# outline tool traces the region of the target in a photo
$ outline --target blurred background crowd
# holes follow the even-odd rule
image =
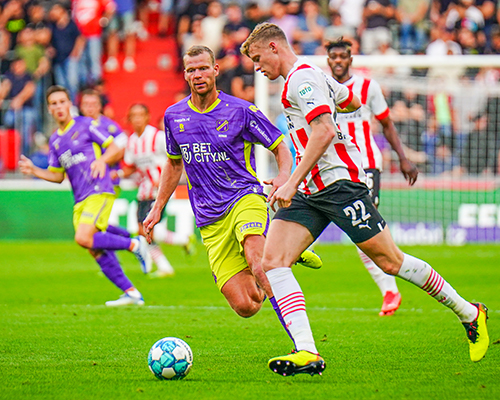
[[[259,0],[255,1],[183,0],[0,0],[0,131],[16,130],[21,138],[21,152],[36,158],[47,153],[46,140],[53,128],[46,112],[45,89],[55,83],[69,88],[74,105],[78,106],[81,91],[90,87],[98,90],[102,96],[104,114],[114,118],[112,93],[106,93],[106,79],[112,74],[137,72],[137,42],[170,40],[176,43],[177,59],[191,45],[202,44],[214,49],[221,72],[218,81],[218,89],[254,103],[254,74],[252,62],[239,54],[239,46],[258,23],[265,21],[273,22],[282,28],[299,55],[325,55],[324,43],[342,36],[353,43],[352,53],[369,55],[426,54],[432,56],[484,54],[500,54],[500,0]],[[432,72],[427,69],[386,69],[378,72],[383,86],[395,122],[403,141],[422,170],[434,174],[448,173],[495,174],[499,173],[500,131],[500,94],[493,92],[474,98],[476,84],[464,96],[455,93],[444,85],[441,90],[421,90],[407,82],[424,77],[428,80]],[[496,69],[468,68],[464,70],[434,72],[434,78],[445,75],[466,87],[472,82],[481,82],[490,88],[498,86],[499,74]],[[187,88],[165,101],[165,107],[187,95]],[[405,85],[383,83],[389,75],[394,83],[403,76]],[[177,61],[170,65],[180,73],[183,65]]]

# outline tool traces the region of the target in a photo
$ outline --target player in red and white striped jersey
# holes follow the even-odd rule
[[[153,205],[158,191],[162,169],[167,159],[166,153],[165,136],[164,132],[148,124],[150,116],[148,107],[142,104],[135,104],[130,107],[128,117],[134,131],[129,139],[124,158],[124,165],[120,175],[126,178],[136,172],[138,187],[138,205],[137,216],[140,235],[145,236],[143,222]],[[158,245],[154,242],[148,247],[154,262],[159,268],[155,275],[161,277],[175,274],[174,270]],[[186,246],[190,238],[167,231],[165,242],[173,244],[177,244]]]
[[[295,344],[296,351],[291,354],[274,358],[269,361],[269,368],[283,376],[299,373],[317,374],[323,371],[325,365],[316,348],[306,311],[304,295],[291,269],[294,260],[317,238],[330,222],[337,224],[365,254],[385,272],[398,276],[420,287],[441,303],[454,311],[464,325],[469,341],[471,359],[476,362],[483,358],[489,345],[486,323],[487,314],[484,305],[467,303],[428,263],[404,253],[396,246],[383,219],[371,200],[365,183],[361,156],[352,139],[338,129],[335,119],[337,111],[354,111],[362,105],[357,96],[305,59],[296,56],[281,29],[275,24],[263,23],[256,26],[240,50],[253,60],[255,68],[272,81],[280,76],[286,79],[282,99],[289,130],[294,139],[300,161],[288,180],[268,199],[271,206],[277,203],[280,208],[271,223],[266,241],[262,263],[281,313],[282,323]]]
[[[401,171],[411,186],[416,182],[418,171],[415,165],[407,159],[402,145],[390,116],[389,109],[379,84],[374,80],[351,73],[350,68],[352,64],[351,49],[351,42],[342,39],[326,44],[328,56],[327,60],[334,78],[339,82],[345,85],[359,97],[362,105],[360,109],[352,113],[337,115],[337,122],[342,132],[348,133],[362,154],[362,163],[367,177],[366,182],[370,190],[370,195],[375,205],[379,206],[380,176],[382,169],[382,155],[375,141],[371,131],[371,122],[374,116],[381,123],[384,135],[399,158]],[[401,303],[401,297],[394,276],[386,274],[367,256],[358,248],[361,260],[381,291],[384,298],[382,308],[379,315],[393,315]]]

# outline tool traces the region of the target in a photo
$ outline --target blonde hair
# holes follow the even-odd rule
[[[215,64],[215,56],[213,52],[209,47],[201,45],[194,45],[189,48],[185,53],[183,57],[183,63],[185,67],[185,58],[188,57],[194,57],[204,53],[208,53],[210,57],[212,66],[216,65]]]
[[[249,50],[251,45],[264,40],[269,41],[273,40],[278,40],[288,44],[286,36],[283,31],[280,27],[274,24],[268,22],[264,22],[256,26],[249,36],[241,46],[239,51],[244,55],[249,56]]]

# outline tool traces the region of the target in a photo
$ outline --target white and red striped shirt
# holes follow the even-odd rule
[[[127,166],[136,168],[139,176],[139,188],[137,197],[140,201],[156,199],[162,169],[167,159],[166,152],[165,137],[165,133],[148,124],[140,137],[137,133],[133,133],[129,138],[124,158],[124,162]]]
[[[329,147],[298,188],[304,194],[312,194],[320,191],[339,180],[350,180],[356,182],[365,182],[365,176],[362,166],[361,155],[355,144],[349,136],[342,133],[335,122],[337,105],[341,108],[347,107],[351,101],[353,94],[346,86],[340,84],[331,77],[327,75],[317,66],[309,62],[306,58],[300,57],[287,75],[282,95],[282,101],[291,139],[296,151],[296,163],[298,164],[304,152],[312,130],[309,124],[316,117],[324,113],[331,113],[337,132]]]
[[[362,104],[361,108],[352,113],[340,114],[337,117],[338,124],[342,132],[347,133],[353,138],[362,155],[364,169],[377,169],[382,171],[382,155],[372,135],[370,124],[373,116],[379,120],[383,119],[389,115],[389,109],[379,84],[376,81],[368,79],[358,75],[352,75],[344,84],[355,94],[358,96]]]

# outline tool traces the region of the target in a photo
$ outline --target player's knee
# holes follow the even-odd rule
[[[261,303],[248,299],[247,301],[232,305],[233,310],[241,317],[245,318],[249,318],[256,314],[260,309],[261,307]]]
[[[75,234],[75,242],[82,247],[87,249],[91,249],[93,244],[93,237],[90,237],[87,235],[77,231]]]
[[[268,272],[272,269],[286,266],[290,266],[292,264],[290,263],[287,264],[291,264],[289,265],[285,265],[285,261],[281,259],[278,259],[275,255],[267,253],[264,253],[261,264],[262,264],[262,268],[264,272]]]

